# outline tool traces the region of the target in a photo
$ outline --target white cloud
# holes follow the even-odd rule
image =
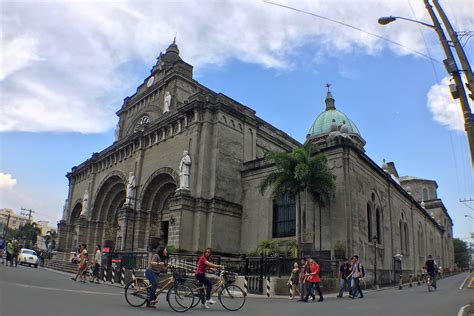
[[[413,54],[411,52],[360,32],[333,23],[257,1],[219,1],[215,0],[189,1],[134,1],[130,0],[98,1],[35,1],[31,0],[15,1],[0,0],[2,4],[0,19],[2,25],[0,85],[0,131],[76,131],[84,133],[102,132],[111,129],[116,121],[115,112],[121,104],[125,91],[132,91],[147,74],[139,74],[124,70],[136,65],[152,67],[156,56],[165,48],[177,32],[182,58],[197,67],[207,64],[221,65],[231,58],[272,68],[292,68],[301,47],[310,43],[317,45],[314,56],[343,56],[358,51],[368,54],[378,54],[387,46],[398,54]],[[378,17],[391,14],[429,21],[423,3],[412,1],[414,15],[407,1],[382,0],[346,1],[304,0],[280,2],[341,21],[384,36],[419,51],[426,51],[417,25],[401,21],[384,27],[377,25]],[[454,0],[445,6],[448,15],[456,8],[455,21],[458,29],[471,29],[473,24],[470,1]],[[427,28],[424,32],[429,46],[437,47],[431,53],[440,57],[441,51],[434,33]]]
[[[428,107],[433,116],[433,119],[441,124],[451,130],[463,131],[463,120],[461,108],[458,100],[454,100],[451,95],[449,87],[450,81],[448,77],[442,79],[441,83],[433,85],[429,91],[427,97]]]
[[[0,189],[11,188],[16,185],[17,181],[16,179],[13,179],[11,174],[0,172]]]

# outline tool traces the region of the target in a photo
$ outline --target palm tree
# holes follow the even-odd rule
[[[296,241],[299,246],[301,242],[300,230],[301,204],[301,193],[306,192],[310,195],[315,203],[318,204],[320,209],[334,194],[335,185],[334,181],[335,177],[328,168],[326,156],[322,153],[313,145],[308,143],[303,146],[295,148],[290,152],[270,152],[265,157],[266,160],[274,163],[275,169],[260,183],[260,193],[263,195],[268,187],[272,186],[272,199],[279,200],[287,193],[291,199],[297,198],[296,235]]]
[[[54,230],[49,230],[51,231],[47,231],[46,235],[44,237],[46,249],[49,250],[49,245],[51,244],[53,249],[54,249],[56,242],[57,236],[58,238],[58,233]]]
[[[261,256],[268,256],[271,254],[276,252],[278,247],[278,245],[276,241],[263,240],[258,244],[257,251]]]

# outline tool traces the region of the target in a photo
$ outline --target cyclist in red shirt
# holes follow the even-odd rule
[[[206,285],[206,298],[202,297],[201,301],[205,309],[210,307],[208,306],[217,302],[211,299],[212,284],[210,280],[206,277],[206,273],[208,269],[213,268],[213,269],[224,268],[220,265],[217,265],[209,261],[211,257],[212,252],[212,248],[206,248],[203,253],[198,262],[197,266],[195,270],[195,276],[197,280],[202,284],[200,285]]]
[[[310,261],[310,273],[307,274],[307,282],[310,282],[309,283],[306,295],[304,301],[307,302],[310,294],[310,292],[311,294],[314,286],[318,292],[320,298],[319,298],[318,302],[322,302],[324,300],[322,292],[320,288],[320,267],[316,260],[316,258],[311,258]]]

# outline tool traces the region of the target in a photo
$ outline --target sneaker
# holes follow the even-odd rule
[[[323,300],[325,299],[321,298],[317,301],[320,302],[325,301]]]
[[[337,298],[343,298],[343,296],[338,295]]]
[[[77,281],[76,278],[71,277],[71,280],[76,281]]]
[[[211,307],[209,305],[206,301],[203,305],[202,303],[203,308],[208,309]]]
[[[211,304],[211,305],[216,303],[218,302],[214,301],[211,297],[211,299],[206,301],[206,303]]]

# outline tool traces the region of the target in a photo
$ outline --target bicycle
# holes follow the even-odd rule
[[[433,291],[432,290],[431,288],[438,289],[435,287],[433,287],[433,277],[429,274],[427,274],[426,279],[426,283],[428,287],[429,292]]]
[[[232,311],[236,311],[240,309],[244,306],[246,298],[245,292],[237,285],[233,284],[236,280],[237,274],[223,269],[216,272],[219,276],[218,281],[214,284],[212,288],[211,295],[218,293],[218,297],[219,301],[223,307],[227,310]],[[195,286],[192,290],[195,296],[194,301],[192,307],[197,306],[200,301],[204,303],[205,297],[205,287],[196,280],[193,284]]]
[[[170,266],[171,271],[171,275],[161,281],[161,285],[155,293],[157,297],[163,292],[167,290],[166,300],[171,309],[177,312],[184,312],[192,308],[194,301],[194,296],[192,290],[188,285],[184,284],[186,277],[185,270]],[[147,278],[139,277],[131,281],[125,286],[125,298],[128,304],[134,307],[138,307],[142,306],[147,302],[148,296],[148,289],[152,287]]]

